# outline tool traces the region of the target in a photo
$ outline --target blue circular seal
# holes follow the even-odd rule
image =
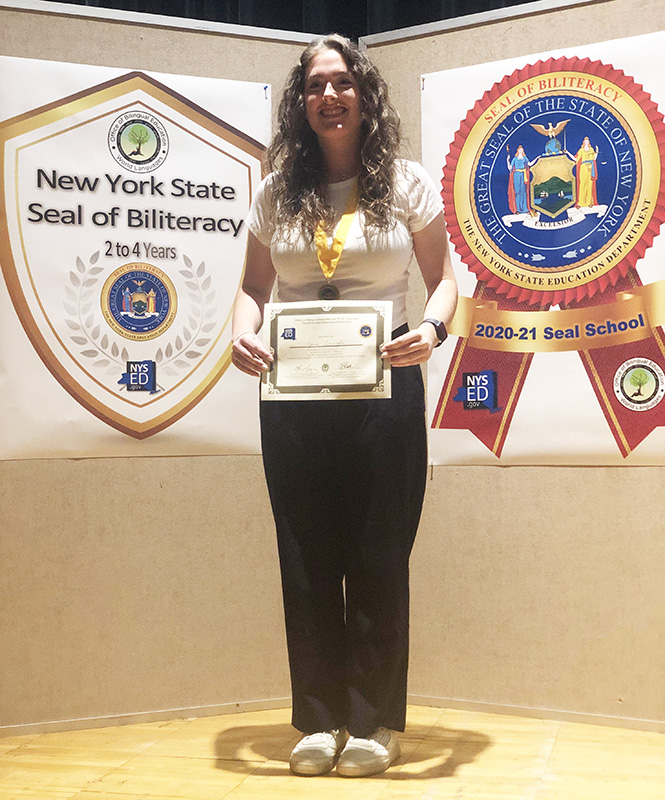
[[[132,263],[119,268],[113,272],[105,282],[102,292],[101,304],[106,321],[115,332],[126,338],[137,340],[145,340],[154,338],[162,334],[172,323],[175,317],[177,303],[175,290],[169,278],[160,270],[150,264]]]
[[[451,146],[444,171],[443,192],[446,220],[453,244],[470,270],[491,290],[527,306],[577,302],[605,291],[627,275],[651,243],[665,215],[661,194],[665,156],[662,115],[644,89],[610,66],[597,62],[564,57],[522,67],[489,89],[467,114]]]
[[[477,223],[494,242],[509,262],[538,270],[565,270],[591,259],[612,240],[634,209],[639,165],[634,135],[625,120],[602,101],[558,91],[554,96],[543,96],[521,104],[489,133],[476,160],[472,177],[475,199],[474,209]]]
[[[360,334],[361,336],[366,338],[372,335],[372,327],[368,325],[363,325],[360,329]]]

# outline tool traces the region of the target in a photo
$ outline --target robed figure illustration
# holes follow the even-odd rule
[[[515,155],[511,160],[509,149],[507,157],[507,165],[510,172],[508,186],[508,196],[509,208],[513,214],[527,214],[531,213],[530,193],[530,179],[529,161],[522,145],[519,145]]]
[[[584,137],[582,145],[575,155],[576,166],[576,184],[577,190],[576,195],[577,197],[576,208],[598,206],[596,190],[596,182],[598,173],[597,166],[598,146],[594,149],[590,143],[589,137]]]

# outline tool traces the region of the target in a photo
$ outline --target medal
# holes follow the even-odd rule
[[[317,295],[318,299],[323,300],[330,300],[330,301],[339,299],[340,295],[339,289],[332,283],[328,283],[321,286],[318,291]]]
[[[320,222],[317,226],[314,236],[318,261],[324,275],[328,282],[319,288],[317,295],[320,300],[337,300],[340,296],[339,289],[329,281],[333,276],[340,260],[346,239],[357,210],[359,191],[357,181],[353,187],[346,207],[335,232],[331,246],[329,248],[327,234]]]

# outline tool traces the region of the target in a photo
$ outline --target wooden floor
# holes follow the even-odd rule
[[[0,739],[0,800],[31,797],[46,800],[114,800],[176,798],[191,800],[353,800],[467,799],[491,800],[665,800],[665,735],[577,724],[410,706],[406,733],[401,735],[402,757],[386,774],[362,779],[344,779],[335,774],[311,779],[290,775],[287,756],[300,735],[289,726],[289,710],[260,711],[225,716]]]

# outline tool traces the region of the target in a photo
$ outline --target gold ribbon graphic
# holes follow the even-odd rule
[[[469,344],[476,348],[497,351],[522,353],[580,351],[612,346],[647,339],[653,335],[652,329],[665,324],[665,279],[627,292],[618,292],[615,301],[608,304],[579,309],[536,311],[521,311],[499,310],[496,302],[460,296],[456,313],[448,328],[451,334],[467,339]]]

